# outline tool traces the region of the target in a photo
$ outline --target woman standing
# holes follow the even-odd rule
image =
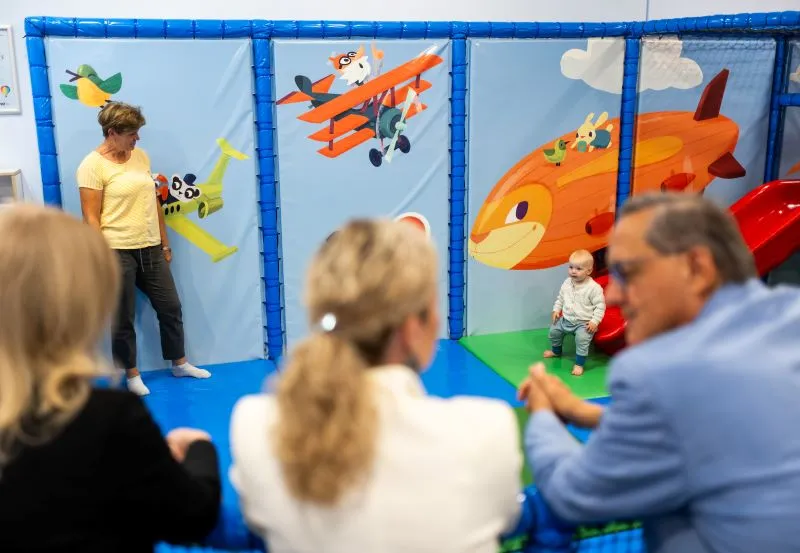
[[[122,269],[122,288],[112,339],[112,351],[115,362],[126,371],[128,389],[139,395],[150,394],[137,368],[135,326],[135,291],[138,287],[148,298],[158,317],[163,358],[172,361],[172,374],[177,377],[209,378],[211,372],[193,366],[186,359],[181,304],[169,266],[172,258],[163,213],[158,204],[148,156],[144,151],[136,147],[139,129],[146,124],[140,108],[117,102],[109,102],[97,115],[105,141],[86,156],[78,168],[76,176],[80,192],[81,207],[85,221],[102,232],[110,246],[117,253]]]

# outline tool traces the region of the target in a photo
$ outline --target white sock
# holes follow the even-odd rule
[[[185,376],[197,378],[209,378],[212,374],[207,370],[198,368],[187,362],[181,365],[173,366],[172,368],[172,372],[175,377],[185,377]]]
[[[144,396],[150,394],[150,391],[143,382],[143,381],[140,375],[134,376],[136,377],[127,378],[127,386],[128,390],[134,393],[139,396]]]

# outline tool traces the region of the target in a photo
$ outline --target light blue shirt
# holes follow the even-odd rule
[[[612,400],[585,446],[578,443],[550,411],[535,412],[526,428],[526,450],[537,487],[556,514],[570,522],[587,523],[618,519],[639,519],[644,523],[644,538],[649,553],[773,553],[800,552],[800,317],[800,290],[786,287],[771,289],[754,279],[745,285],[727,285],[712,296],[695,322],[623,351],[611,361],[609,385]]]

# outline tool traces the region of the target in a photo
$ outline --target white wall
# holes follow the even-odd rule
[[[22,168],[22,193],[26,200],[41,201],[41,181],[26,48],[23,35],[25,17],[36,16],[147,18],[313,20],[412,20],[446,21],[453,20],[482,21],[575,21],[579,20],[600,21],[639,20],[645,18],[646,0],[614,0],[613,4],[594,0],[573,0],[569,10],[564,10],[559,3],[540,0],[504,0],[497,2],[482,0],[404,0],[400,2],[384,2],[376,0],[351,0],[345,3],[328,0],[228,0],[223,3],[192,0],[147,0],[119,3],[100,0],[0,0],[0,23],[12,25],[15,40],[17,68],[22,105],[22,114],[0,116],[0,167]],[[67,182],[71,175],[62,175],[62,182]]]
[[[648,0],[648,9],[647,18],[652,19],[660,19],[711,15],[723,13],[728,14],[759,12],[770,12],[796,10],[800,10],[800,0]]]

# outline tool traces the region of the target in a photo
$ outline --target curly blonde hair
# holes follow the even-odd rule
[[[101,373],[97,350],[103,332],[117,304],[120,277],[117,260],[101,234],[84,223],[60,210],[27,204],[17,204],[0,209],[0,345],[0,465],[7,463],[19,447],[47,441],[80,410],[88,398],[93,378]]]
[[[279,418],[275,434],[277,454],[289,489],[296,498],[324,505],[336,504],[344,493],[368,475],[374,459],[378,424],[376,409],[366,378],[367,369],[382,363],[385,350],[395,331],[410,315],[424,317],[436,294],[437,276],[436,251],[423,232],[403,223],[380,220],[354,220],[332,235],[314,257],[307,276],[305,299],[311,324],[317,326],[325,315],[335,315],[336,323],[333,330],[315,332],[292,351],[277,387]]]

